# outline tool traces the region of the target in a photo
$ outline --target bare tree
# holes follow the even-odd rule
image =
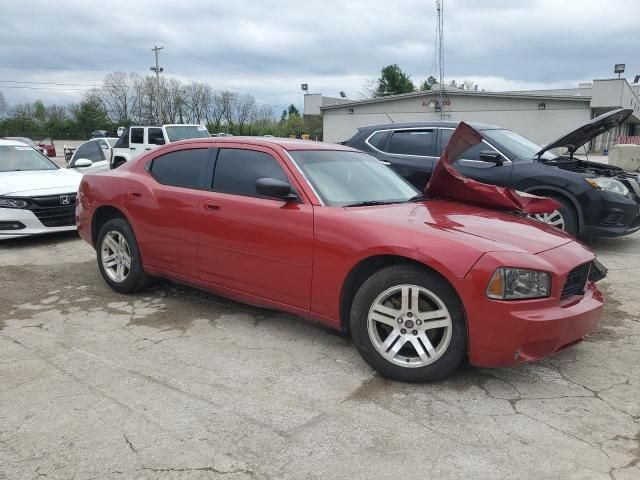
[[[6,113],[8,113],[9,108],[8,104],[5,99],[4,95],[0,91],[0,119],[3,118]]]
[[[255,109],[255,100],[253,96],[249,94],[245,94],[236,96],[236,100],[234,104],[235,116],[239,128],[239,132],[242,136],[244,126],[249,120]]]
[[[226,90],[219,93],[220,104],[222,109],[222,117],[226,122],[228,126],[232,126],[235,122],[235,110],[234,106],[237,101],[238,94]]]
[[[208,107],[206,115],[207,123],[213,125],[216,132],[220,130],[220,126],[224,117],[224,107],[222,97],[220,93],[216,92],[212,94]]]
[[[160,91],[162,107],[162,122],[178,122],[182,123],[184,120],[179,118],[181,109],[184,102],[183,88],[179,80],[172,78],[161,78]]]

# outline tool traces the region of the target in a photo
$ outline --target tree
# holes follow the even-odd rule
[[[300,117],[300,113],[298,109],[296,108],[294,104],[291,104],[288,108],[287,113],[289,117],[292,116],[296,116]]]
[[[417,89],[417,90],[422,91],[428,91],[432,89],[432,85],[427,82],[429,81],[425,80],[421,83],[420,83]]]
[[[403,72],[397,64],[393,64],[385,67],[381,70],[381,75],[377,82],[377,87],[374,93],[374,97],[380,97],[397,94],[408,93],[415,91],[415,87],[409,76]]]
[[[2,119],[8,111],[9,108],[4,96],[1,91],[0,94],[0,119]]]
[[[83,131],[85,135],[93,130],[109,127],[110,124],[107,111],[99,95],[96,92],[90,91],[85,95],[85,99],[74,109],[74,116],[76,121]]]
[[[245,95],[238,96],[235,103],[235,117],[237,121],[238,127],[238,133],[242,136],[244,126],[248,121],[253,113],[255,109],[255,100],[253,96],[248,94],[243,94]]]

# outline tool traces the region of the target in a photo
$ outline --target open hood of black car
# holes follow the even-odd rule
[[[566,148],[571,155],[580,147],[597,136],[622,123],[633,113],[633,109],[624,109],[620,108],[603,114],[593,119],[574,130],[564,135],[558,139],[548,144],[535,155],[539,157],[545,152],[554,148]]]

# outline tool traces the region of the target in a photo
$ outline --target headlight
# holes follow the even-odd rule
[[[585,181],[590,184],[593,188],[605,190],[625,196],[629,193],[628,188],[621,182],[613,178],[605,177],[598,177],[594,178],[586,178]]]
[[[549,297],[551,284],[549,274],[545,272],[532,270],[503,267],[496,270],[490,281],[485,294],[490,298],[502,300],[512,300]]]
[[[0,198],[0,208],[24,208],[28,206],[28,202],[24,200],[14,199],[4,199]]]

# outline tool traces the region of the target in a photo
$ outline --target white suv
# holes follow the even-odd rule
[[[127,128],[122,134],[113,148],[110,164],[110,168],[113,169],[151,150],[167,143],[188,139],[197,138],[209,138],[209,133],[204,125],[179,124],[168,124],[160,126],[132,126]]]

